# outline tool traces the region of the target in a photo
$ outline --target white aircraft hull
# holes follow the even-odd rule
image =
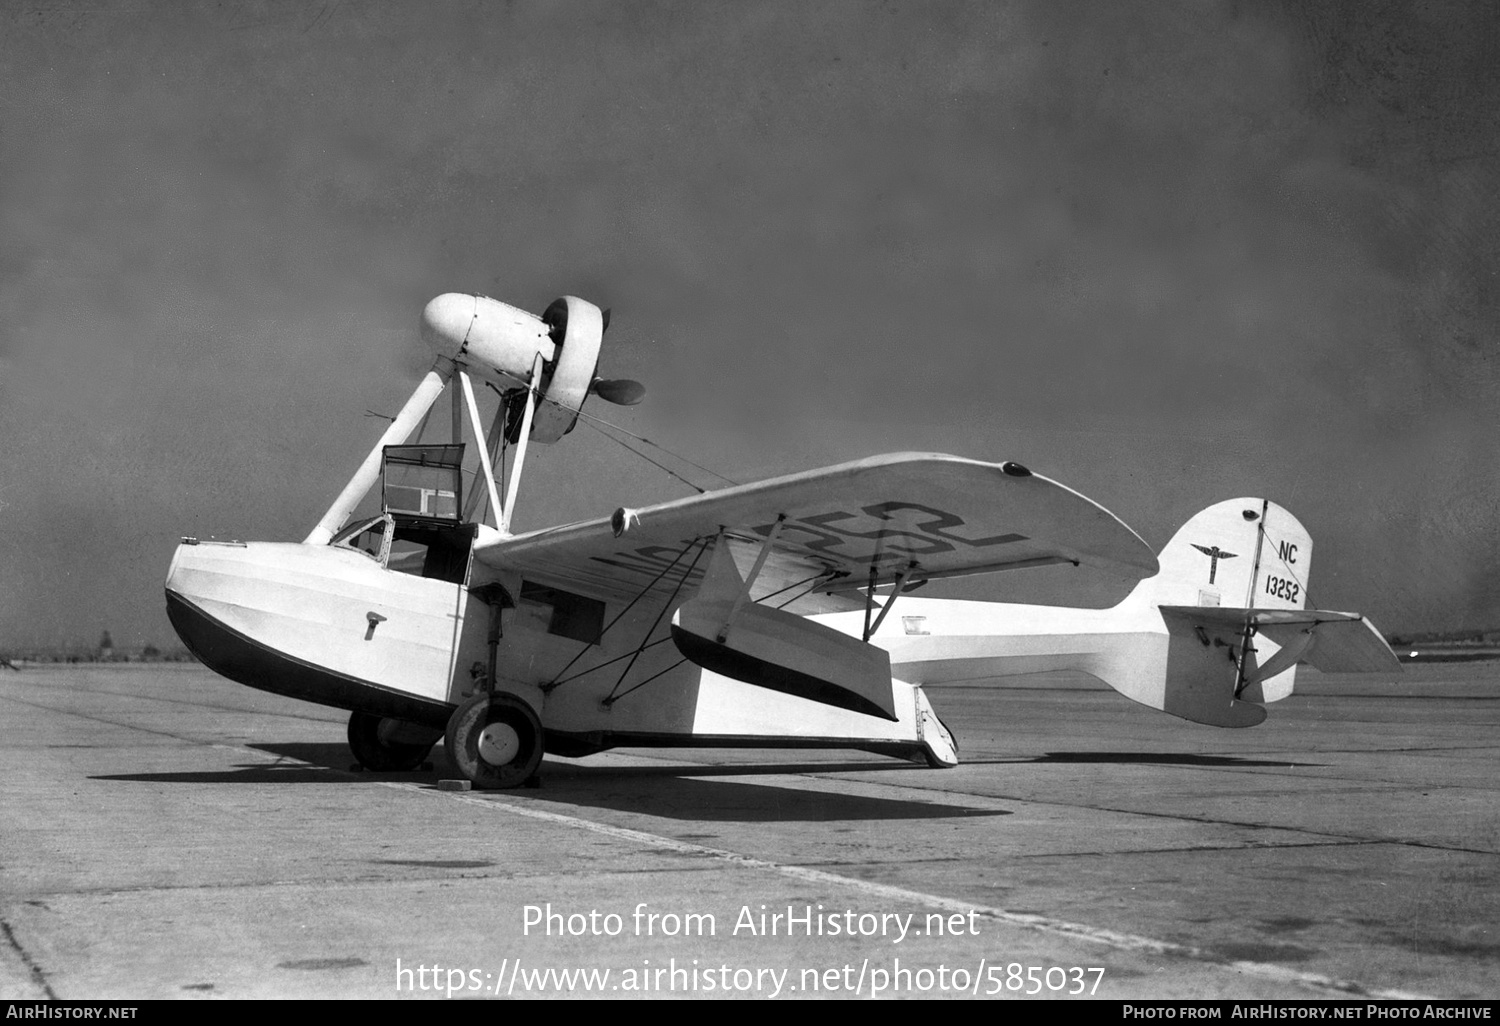
[[[360,552],[335,546],[282,543],[187,542],[177,549],[166,587],[169,614],[181,638],[211,669],[241,683],[291,697],[436,727],[445,724],[455,708],[473,693],[486,665],[488,608],[459,586],[384,569]],[[549,633],[545,612],[524,603],[508,612],[497,654],[497,689],[518,696],[534,708],[547,733],[548,750],[564,755],[628,746],[842,747],[869,750],[947,765],[957,762],[954,745],[918,686],[891,681],[895,720],[853,712],[723,677],[684,661],[671,644],[656,645],[631,658],[657,613],[647,608],[621,621],[600,646],[589,646]]]
[[[167,592],[169,614],[183,639],[202,660],[222,674],[258,688],[326,704],[442,724],[446,718],[468,594],[456,585],[388,571],[353,549],[288,543],[238,543],[188,542],[179,547],[169,572]]]
[[[870,640],[890,653],[893,673],[919,684],[933,684],[1071,669],[1104,678],[1105,670],[1127,652],[1142,662],[1142,674],[1163,677],[1169,631],[1159,613],[1147,606],[1088,609],[965,601],[905,598],[901,601],[899,617],[891,617]],[[815,617],[850,634],[858,631],[862,614],[846,613]]]

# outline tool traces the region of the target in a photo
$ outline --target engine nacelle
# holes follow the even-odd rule
[[[556,356],[543,375],[543,399],[535,411],[531,434],[532,441],[548,443],[557,441],[575,425],[579,411],[590,392],[597,368],[604,329],[603,313],[598,306],[578,298],[569,296],[555,300],[543,314],[542,319],[551,329],[550,337],[556,344]]]
[[[420,333],[424,341],[439,355],[503,389],[523,387],[530,381],[534,359],[539,353],[546,364],[554,360],[556,347],[543,320],[535,315],[487,297],[448,292],[431,300],[423,311]]]
[[[603,312],[596,305],[572,296],[555,300],[541,317],[487,297],[448,292],[428,302],[421,319],[421,337],[439,355],[506,392],[528,385],[536,356],[542,356],[541,399],[534,414],[531,437],[536,442],[553,443],[571,430],[594,381],[604,327]]]

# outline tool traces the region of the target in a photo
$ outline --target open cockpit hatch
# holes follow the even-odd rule
[[[382,511],[379,516],[360,520],[337,533],[329,543],[361,551],[389,570],[461,585],[466,583],[476,524],[461,522],[463,444],[385,446],[383,455],[381,480]]]

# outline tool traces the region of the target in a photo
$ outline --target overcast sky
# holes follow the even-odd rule
[[[1386,631],[1500,624],[1500,373],[1496,341],[1500,223],[1500,17],[1492,3],[629,3],[14,3],[0,5],[0,645],[91,642],[107,627],[120,645],[173,644],[160,586],[180,535],[300,540],[381,431],[365,410],[394,413],[417,380],[416,318],[433,294],[475,290],[535,311],[568,292],[614,308],[602,372],[645,380],[651,397],[637,409],[588,408],[738,481],[899,449],[1020,461],[1102,502],[1158,548],[1197,510],[1223,498],[1266,495],[1298,514],[1318,545],[1310,592],[1320,606],[1365,611]],[[584,427],[533,458],[516,523],[522,530],[685,494],[683,486]],[[1048,570],[987,583],[994,597],[1026,598],[1049,587]]]

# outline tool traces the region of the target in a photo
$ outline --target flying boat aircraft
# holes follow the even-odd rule
[[[1262,497],[1221,501],[1191,519],[1159,555],[1103,506],[1021,465],[918,452],[882,455],[518,534],[510,530],[529,445],[559,443],[574,427],[589,396],[628,406],[645,396],[637,382],[596,377],[608,313],[576,296],[556,300],[539,316],[483,296],[445,293],[426,305],[419,328],[435,362],[317,525],[299,542],[181,541],[165,582],[169,616],[182,641],[213,671],[249,686],[350,711],[348,739],[357,761],[375,772],[415,769],[442,738],[454,767],[478,787],[515,787],[535,777],[544,752],[575,758],[619,746],[838,748],[868,751],[944,768],[958,764],[958,745],[925,693],[928,685],[1054,670],[1085,671],[1137,702],[1196,723],[1243,728],[1263,721],[1267,705],[1291,695],[1300,661],[1324,671],[1394,671],[1400,665],[1377,631],[1359,614],[1306,608],[1312,539],[1290,512]],[[1095,609],[934,599],[909,594],[932,580],[1052,565],[1094,568],[1138,583],[1116,607]],[[452,395],[451,437],[441,444],[414,442],[445,388]],[[476,380],[501,395],[488,429],[476,398]],[[466,487],[464,420],[473,436],[473,487]],[[359,505],[378,486],[378,511],[356,516]]]

